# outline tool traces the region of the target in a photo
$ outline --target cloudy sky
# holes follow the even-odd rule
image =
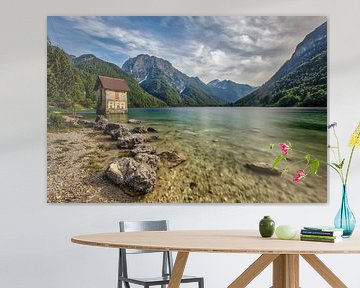
[[[260,85],[270,78],[283,63],[290,58],[296,46],[307,34],[326,21],[326,17],[304,16],[281,17],[265,16],[258,17],[250,16],[195,17],[126,17],[122,16],[102,17],[72,17],[48,16],[48,36],[52,43],[63,48],[67,53],[77,56],[87,53],[91,53],[104,60],[115,63],[121,67],[128,58],[143,54],[153,55],[170,61],[174,67],[190,76],[197,76],[206,83],[217,78],[221,80],[227,79],[240,83],[247,83],[253,85]]]

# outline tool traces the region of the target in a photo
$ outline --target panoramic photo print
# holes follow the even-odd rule
[[[327,203],[327,18],[320,16],[188,16],[47,16],[47,202],[53,203]]]

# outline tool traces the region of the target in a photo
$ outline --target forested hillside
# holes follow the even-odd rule
[[[95,80],[93,76],[83,73],[74,67],[71,57],[61,49],[55,46],[52,46],[49,41],[47,44],[47,89],[48,109],[49,111],[58,110],[64,110],[71,111],[78,110],[82,108],[93,108],[96,102],[96,95],[94,90]]]

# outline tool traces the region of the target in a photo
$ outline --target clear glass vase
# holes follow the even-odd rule
[[[343,185],[342,190],[342,199],[341,206],[335,218],[334,223],[335,227],[337,228],[341,228],[344,230],[343,233],[343,237],[349,237],[351,236],[353,232],[355,227],[356,221],[355,217],[350,208],[348,202],[347,192],[347,188],[346,185]]]

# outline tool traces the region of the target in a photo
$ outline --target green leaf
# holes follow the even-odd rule
[[[275,168],[280,162],[281,161],[285,159],[285,157],[281,155],[277,157],[276,157],[273,163],[272,168]]]
[[[340,165],[334,162],[330,163],[336,167],[336,168],[341,169]]]
[[[313,176],[315,176],[317,172],[319,166],[319,162],[318,159],[315,159],[310,165],[311,172]]]
[[[339,168],[342,169],[345,161],[345,158],[344,158],[339,165]]]
[[[335,166],[332,164],[328,163],[327,165],[334,169],[337,173],[339,173],[339,169]]]
[[[274,144],[270,144],[270,149],[273,149],[274,148]]]
[[[307,164],[311,163],[310,162],[311,157],[310,154],[307,154],[305,157],[306,161],[307,159]]]

